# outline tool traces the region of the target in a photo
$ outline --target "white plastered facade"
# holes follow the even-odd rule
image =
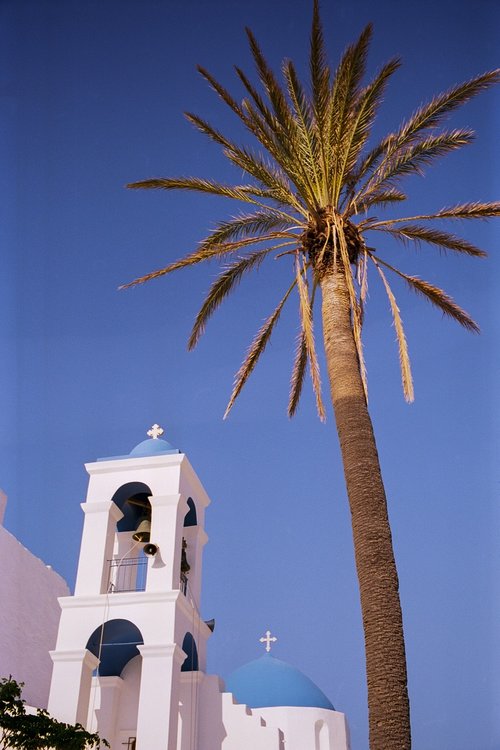
[[[207,540],[204,528],[204,512],[210,500],[185,455],[175,452],[159,455],[99,461],[86,466],[90,479],[86,502],[81,505],[85,516],[75,594],[60,598],[61,616],[56,647],[52,652],[53,672],[48,709],[59,720],[82,723],[90,731],[97,731],[111,743],[112,750],[256,750],[349,750],[348,729],[343,713],[324,709],[289,707],[252,709],[238,703],[217,675],[206,675],[206,645],[212,631],[199,615],[203,548]],[[147,572],[142,590],[119,590],[120,569],[137,552],[132,529],[116,529],[124,511],[113,501],[127,485],[136,490],[138,483],[148,490],[151,526],[150,540],[159,550],[147,559]],[[134,655],[112,673],[95,673],[101,657],[100,671],[106,661],[105,655],[124,643],[107,644],[108,634],[115,623],[129,623],[138,640],[126,642],[127,649],[137,647]],[[182,576],[183,548],[190,568],[186,579]],[[193,505],[197,516],[193,524]]]
[[[16,681],[24,683],[23,697],[30,705],[42,708],[47,707],[52,665],[48,651],[55,646],[60,613],[57,598],[69,594],[69,590],[63,578],[22,545],[2,524],[7,501],[6,495],[0,491],[0,677],[12,676]]]

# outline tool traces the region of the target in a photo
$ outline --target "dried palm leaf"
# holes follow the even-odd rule
[[[399,270],[380,258],[376,258],[378,262],[405,280],[411,290],[427,298],[431,303],[437,307],[446,315],[454,319],[469,331],[476,333],[480,332],[479,326],[470,316],[467,312],[457,305],[453,299],[442,290],[423,280],[418,277],[408,275]],[[369,256],[373,259],[371,252]]]
[[[268,343],[274,328],[279,318],[284,305],[296,284],[295,280],[290,286],[273,313],[267,318],[259,330],[249,349],[242,365],[236,374],[233,390],[223,418],[227,417],[235,401],[257,363],[260,356],[263,352]]]
[[[287,413],[290,418],[293,417],[296,412],[302,391],[307,365],[308,357],[304,331],[301,329],[298,335],[290,386],[290,390]]]
[[[444,250],[449,250],[477,257],[485,257],[487,253],[463,239],[447,232],[433,228],[425,227],[414,224],[406,224],[402,226],[394,227],[388,224],[384,226],[374,225],[367,226],[367,230],[383,231],[391,235],[404,244],[408,244],[408,240],[418,243],[424,242],[435,245]]]
[[[226,268],[213,283],[196,317],[188,343],[188,349],[192,350],[205,330],[206,325],[209,319],[220,305],[237,286],[245,273],[258,267],[270,252],[278,248],[293,243],[280,243],[282,244],[260,250],[240,258]]]
[[[146,282],[160,277],[185,267],[191,266],[195,264],[231,253],[235,252],[243,247],[247,247],[257,243],[278,239],[282,237],[279,233],[267,234],[269,235],[243,239],[230,243],[221,243],[218,245],[207,245],[201,244],[199,248],[186,256],[163,268],[138,278],[119,287],[119,289],[125,289],[142,284]]]
[[[384,221],[376,221],[371,227],[376,228],[397,223],[423,220],[446,219],[485,219],[500,216],[500,202],[470,202],[450,207],[444,208],[432,214],[428,214],[392,219]]]
[[[364,319],[364,310],[368,293],[368,254],[366,248],[363,248],[363,252],[361,258],[358,262],[358,271],[359,299],[361,323],[362,326]]]
[[[372,255],[371,258],[381,278],[389,300],[396,332],[399,352],[399,356],[403,390],[406,401],[411,403],[414,399],[414,395],[413,382],[407,344],[399,308],[394,295],[387,280],[385,275],[376,259]]]
[[[307,354],[310,364],[310,370],[313,389],[315,396],[318,415],[321,421],[325,421],[325,411],[321,395],[321,382],[315,344],[312,313],[312,308],[310,303],[306,277],[306,268],[301,266],[297,255],[296,264],[296,281],[299,294],[299,305],[302,329],[304,336]]]

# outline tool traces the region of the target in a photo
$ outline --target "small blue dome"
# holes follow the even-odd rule
[[[151,438],[143,441],[133,448],[129,455],[132,457],[141,457],[158,455],[172,453],[178,453],[179,451],[166,441],[160,438],[155,439]]]
[[[266,654],[260,658],[250,662],[233,672],[226,681],[226,689],[234,694],[238,702],[245,704],[252,708],[287,706],[312,707],[334,710],[333,705],[322,691],[305,675],[293,666],[270,655]]]

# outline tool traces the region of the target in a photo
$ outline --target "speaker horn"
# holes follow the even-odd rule
[[[145,555],[150,556],[152,557],[155,556],[158,551],[158,545],[150,542],[146,544],[145,545],[143,549]]]
[[[134,541],[142,543],[148,543],[150,540],[151,524],[149,518],[142,518],[139,523],[132,537]]]

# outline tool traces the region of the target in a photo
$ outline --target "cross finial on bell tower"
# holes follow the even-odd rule
[[[158,439],[160,436],[164,434],[164,429],[156,423],[151,427],[151,429],[147,431],[147,435],[153,439]]]
[[[269,653],[271,649],[271,643],[275,643],[278,640],[277,637],[271,636],[271,631],[267,630],[264,637],[262,637],[258,640],[262,643],[265,643],[265,650]]]

